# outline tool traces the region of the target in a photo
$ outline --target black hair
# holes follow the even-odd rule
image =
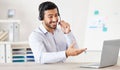
[[[58,16],[60,16],[58,7],[57,6],[55,3],[49,1],[45,1],[47,2],[44,2],[40,4],[38,10],[39,8],[39,20],[43,20],[44,18],[44,12],[47,10],[53,9],[57,8],[58,14]]]

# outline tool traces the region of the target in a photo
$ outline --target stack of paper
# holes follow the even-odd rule
[[[6,41],[8,38],[8,31],[5,31],[1,30],[0,33],[0,41]]]

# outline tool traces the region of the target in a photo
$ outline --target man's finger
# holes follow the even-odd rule
[[[87,48],[84,48],[80,49],[76,52],[79,54],[85,51],[86,49],[87,51]]]

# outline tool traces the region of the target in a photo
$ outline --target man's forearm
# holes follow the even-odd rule
[[[43,53],[41,57],[41,64],[50,63],[62,62],[66,60],[66,55],[65,51],[61,51],[59,52],[55,52],[47,53]]]

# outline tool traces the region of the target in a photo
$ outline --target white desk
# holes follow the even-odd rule
[[[44,65],[32,63],[8,63],[4,64],[0,64],[0,70],[120,70],[120,65],[117,65],[105,68],[96,69],[84,68],[80,68],[80,64],[84,64],[82,63],[65,63],[51,64],[44,64]]]

